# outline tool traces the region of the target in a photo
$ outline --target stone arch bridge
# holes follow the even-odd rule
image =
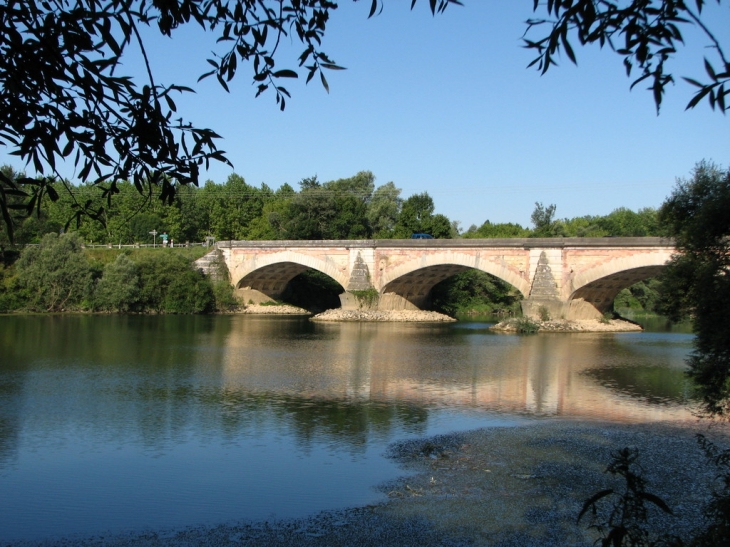
[[[198,262],[203,269],[214,257],[222,257],[228,268],[231,282],[245,302],[261,302],[281,298],[290,280],[307,269],[317,270],[331,277],[342,286],[341,302],[344,309],[364,307],[383,310],[429,308],[431,288],[439,282],[466,269],[476,269],[490,274],[510,284],[523,295],[522,309],[526,315],[536,317],[543,306],[553,318],[582,319],[599,317],[610,308],[619,291],[641,280],[657,275],[675,251],[672,241],[659,238],[606,238],[407,240],[229,241],[218,242],[215,249]]]

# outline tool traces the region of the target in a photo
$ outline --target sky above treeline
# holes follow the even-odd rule
[[[676,76],[657,115],[651,94],[642,83],[632,90],[620,57],[607,49],[575,47],[578,67],[566,60],[543,76],[533,68],[526,68],[535,55],[521,46],[526,20],[532,16],[532,1],[468,0],[433,18],[425,0],[410,11],[410,0],[386,1],[382,14],[367,20],[370,2],[343,0],[330,21],[322,49],[347,70],[326,73],[331,88],[328,95],[316,78],[305,86],[305,76],[282,82],[293,95],[281,113],[271,92],[254,99],[256,89],[251,83],[252,68],[241,67],[227,94],[212,77],[196,84],[198,76],[210,68],[205,59],[222,49],[214,43],[214,36],[184,28],[170,39],[148,32],[147,47],[158,83],[188,85],[198,92],[175,99],[180,114],[197,126],[212,128],[224,138],[219,144],[235,167],[215,164],[203,177],[222,184],[233,171],[255,186],[265,183],[274,189],[287,182],[297,189],[300,179],[316,175],[322,181],[349,177],[364,169],[374,172],[377,186],[391,181],[402,190],[403,199],[426,190],[435,200],[436,211],[461,222],[462,228],[485,222],[516,222],[528,227],[535,202],[557,205],[557,218],[607,214],[619,207],[658,207],[674,188],[677,177],[687,177],[698,160],[706,159],[728,167],[730,153],[730,119],[704,104],[685,112],[693,88],[679,77],[705,78],[702,56],[714,57],[697,31],[686,33],[686,45],[667,68]],[[730,26],[730,6],[709,3],[707,20],[721,38]],[[277,59],[277,68],[296,68],[297,43]],[[143,76],[141,59],[130,55],[123,68],[132,75]],[[23,168],[2,151],[0,162]]]

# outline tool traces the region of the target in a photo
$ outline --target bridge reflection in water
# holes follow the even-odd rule
[[[370,323],[315,324],[311,333],[294,338],[283,335],[274,352],[271,347],[271,320],[247,317],[235,319],[226,341],[221,364],[222,382],[226,389],[259,392],[276,392],[304,398],[360,402],[407,403],[426,408],[466,408],[531,415],[599,419],[621,422],[693,419],[688,406],[689,385],[684,377],[684,359],[690,348],[690,336],[641,333],[545,334],[523,337],[487,333],[485,326]]]

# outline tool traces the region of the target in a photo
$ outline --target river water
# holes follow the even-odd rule
[[[26,539],[83,536],[217,524],[234,520],[300,517],[319,511],[373,503],[384,498],[375,486],[404,472],[382,455],[394,440],[487,426],[507,426],[546,418],[637,422],[690,419],[690,387],[683,375],[684,360],[691,349],[692,335],[680,332],[511,335],[489,333],[487,322],[473,321],[448,324],[314,323],[300,317],[224,316],[0,316],[0,543]]]

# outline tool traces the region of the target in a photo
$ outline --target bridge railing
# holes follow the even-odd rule
[[[599,238],[514,238],[474,239],[469,238],[451,239],[391,239],[369,240],[298,240],[220,241],[214,244],[219,248],[274,248],[278,247],[343,248],[470,248],[481,247],[546,248],[579,247],[674,247],[674,241],[668,238],[652,237],[603,237]]]

